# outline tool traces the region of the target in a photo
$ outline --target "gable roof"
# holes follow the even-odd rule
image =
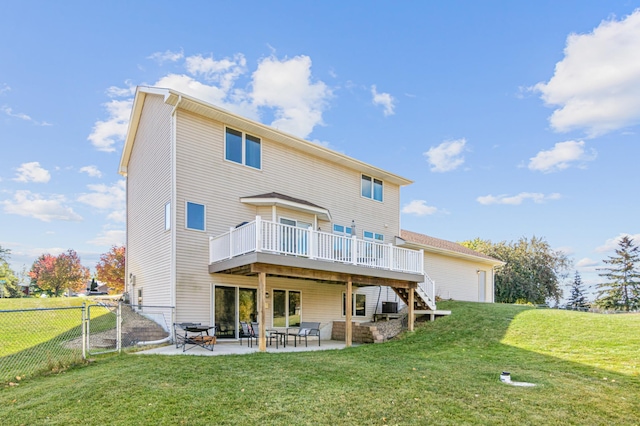
[[[250,119],[238,115],[201,100],[171,89],[141,86],[137,87],[119,169],[119,174],[126,176],[128,164],[140,119],[146,95],[163,95],[165,104],[173,106],[173,112],[179,109],[197,114],[229,125],[238,127],[242,130],[309,154],[372,176],[400,186],[404,186],[413,183],[413,181],[363,162],[323,146],[284,132]]]
[[[479,261],[483,263],[489,263],[495,266],[502,266],[504,262],[474,250],[468,248],[457,243],[414,232],[406,230],[401,230],[400,239],[403,240],[400,245],[413,247],[421,249],[427,252],[431,252],[456,257]]]
[[[275,192],[270,193],[240,198],[240,202],[258,206],[280,206],[317,215],[321,220],[331,221],[331,216],[329,210],[307,201]]]

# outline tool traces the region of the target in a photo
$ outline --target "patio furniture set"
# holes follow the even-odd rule
[[[174,330],[176,338],[176,348],[182,347],[184,352],[195,347],[201,347],[212,352],[216,341],[216,326],[204,325],[200,323],[184,322],[186,323],[174,323]],[[267,329],[265,337],[270,347],[275,340],[277,350],[280,344],[285,348],[289,342],[289,338],[294,337],[294,347],[304,339],[305,346],[308,346],[308,338],[317,338],[320,347],[320,322],[302,322],[299,326],[282,329]],[[239,339],[242,346],[242,339],[247,339],[247,345],[252,347],[254,339],[257,344],[259,337],[259,324],[256,322],[240,322]]]

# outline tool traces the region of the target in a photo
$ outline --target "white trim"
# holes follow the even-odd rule
[[[165,231],[169,231],[173,228],[171,228],[172,216],[171,211],[172,207],[170,201],[169,201],[165,203],[164,208],[164,213],[165,221],[164,219],[165,227]]]
[[[264,198],[258,197],[244,197],[240,198],[240,203],[257,206],[263,206],[282,207],[318,216],[322,220],[331,221],[331,216],[329,210],[320,207],[316,207],[296,202],[275,197]],[[271,214],[275,216],[275,212]]]

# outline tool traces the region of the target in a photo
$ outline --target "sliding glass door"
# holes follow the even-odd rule
[[[238,337],[239,323],[241,321],[251,322],[256,321],[257,315],[257,289],[222,286],[215,286],[214,297],[214,317],[216,328],[216,335],[220,338],[227,338],[234,339]]]

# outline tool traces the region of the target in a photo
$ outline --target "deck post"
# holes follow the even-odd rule
[[[256,236],[255,245],[256,243],[255,250],[257,252],[261,252],[262,242],[262,225],[261,216],[256,216],[255,225],[255,230]]]
[[[352,346],[352,311],[353,307],[352,302],[352,280],[350,276],[346,284],[345,319],[345,346],[348,347]]]
[[[408,331],[414,331],[414,323],[415,319],[414,308],[415,288],[412,287],[408,289]]]
[[[358,263],[357,260],[357,238],[354,234],[351,238],[351,263],[355,265]]]
[[[234,229],[233,227],[229,227],[229,255],[228,259],[230,259],[234,257],[233,252],[233,245],[234,247],[233,240]]]
[[[259,333],[259,351],[264,352],[266,351],[266,299],[266,272],[260,272],[259,275],[257,300],[258,298],[258,311]]]

